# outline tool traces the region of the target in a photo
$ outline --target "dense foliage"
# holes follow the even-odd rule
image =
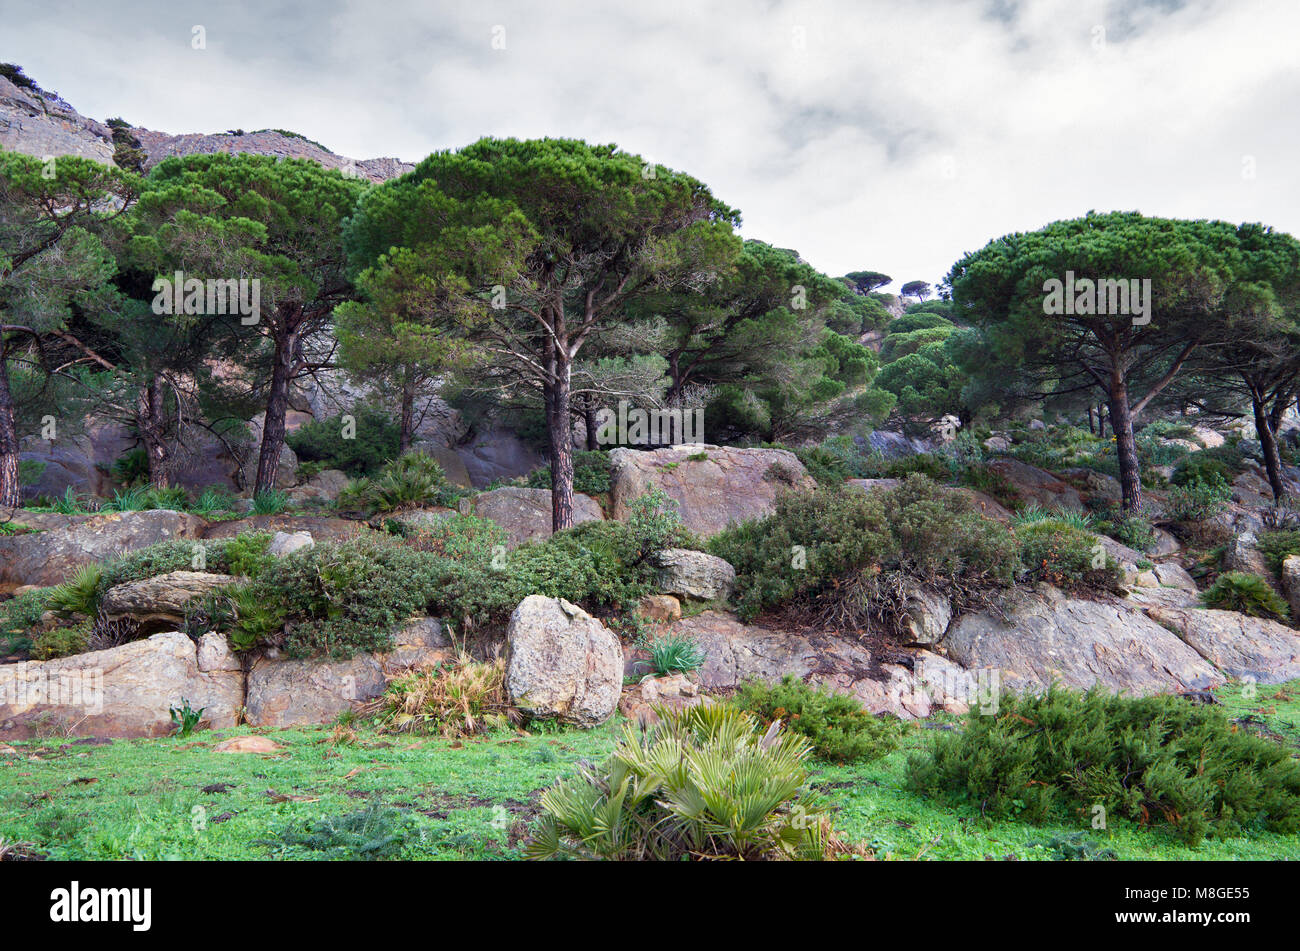
[[[961,731],[938,738],[931,754],[909,758],[908,782],[914,790],[968,805],[989,818],[1019,817],[1036,824],[1069,807],[1093,815],[1118,814],[1142,823],[1166,823],[1188,844],[1196,844],[1208,834],[1228,836],[1263,828],[1285,833],[1300,831],[1300,765],[1284,747],[1237,728],[1220,711],[1173,696],[1126,698],[1094,690],[1083,695],[1055,688],[1045,694],[1002,698],[999,713],[990,717],[972,709]]]

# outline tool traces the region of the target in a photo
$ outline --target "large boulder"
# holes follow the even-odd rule
[[[1117,600],[1094,600],[1072,597],[1046,585],[1010,603],[1006,611],[986,610],[966,614],[953,623],[942,643],[949,657],[970,670],[991,669],[998,671],[1003,686],[1016,692],[1044,690],[1053,680],[1078,690],[1099,686],[1110,691],[1139,695],[1200,689],[1224,682],[1221,674],[1185,642],[1132,606]]]
[[[1173,631],[1200,655],[1231,677],[1267,684],[1279,683],[1300,677],[1300,632],[1275,621],[1222,610],[1185,607],[1156,606],[1147,609],[1147,616]]]
[[[70,517],[64,527],[29,533],[0,536],[0,590],[9,589],[25,584],[50,585],[62,582],[82,566],[92,562],[101,562],[117,554],[136,550],[168,540],[199,538],[208,524],[195,515],[167,510],[141,511]]]
[[[1281,586],[1289,604],[1293,618],[1300,618],[1300,555],[1289,555],[1283,563],[1281,577]]]
[[[462,501],[462,511],[493,521],[505,529],[508,536],[508,546],[512,548],[529,541],[545,539],[552,534],[552,503],[550,490],[507,486],[486,492]],[[604,519],[600,505],[594,498],[578,493],[573,494],[574,525]]]
[[[1037,504],[1045,508],[1058,508],[1079,511],[1085,509],[1079,490],[1050,472],[1014,459],[1003,458],[988,462],[988,468],[1002,476],[1009,482],[1017,496],[1025,503]]]
[[[617,708],[622,688],[623,654],[617,637],[580,608],[562,599],[530,595],[512,612],[507,633],[509,648],[505,682],[512,702],[527,714],[539,718],[554,718],[581,727],[592,727],[609,719]]]
[[[511,432],[501,430],[489,429],[478,432],[465,444],[457,447],[456,451],[473,486],[484,487],[498,480],[509,480],[529,473],[544,464],[542,457]]]
[[[381,695],[386,688],[388,677],[412,666],[426,666],[455,657],[451,641],[438,621],[432,618],[420,618],[409,621],[394,633],[394,649],[386,654],[363,653],[347,660],[259,658],[248,674],[246,720],[252,726],[279,728],[331,722],[341,714]]]
[[[786,450],[688,445],[647,451],[619,448],[610,452],[611,478],[611,518],[626,521],[633,501],[653,488],[659,488],[675,501],[685,526],[702,536],[714,535],[732,524],[769,515],[780,492],[791,489],[812,490],[816,484],[793,453]]]
[[[104,594],[100,607],[109,618],[130,617],[139,622],[142,630],[148,631],[168,629],[173,630],[184,620],[186,604],[191,601],[237,580],[229,575],[183,570],[114,586]]]
[[[907,719],[928,716],[932,708],[931,696],[904,665],[875,662],[869,649],[854,639],[827,633],[804,634],[777,630],[754,624],[743,624],[728,612],[706,611],[694,616],[684,617],[665,628],[673,635],[691,638],[702,648],[706,659],[696,675],[705,690],[731,690],[751,678],[775,683],[788,674],[838,692],[853,695],[872,713],[888,713]]]
[[[287,490],[287,494],[290,500],[299,503],[325,503],[335,501],[350,481],[346,473],[336,469],[327,469],[315,474],[304,483]]]
[[[1224,555],[1224,570],[1254,574],[1270,580],[1271,575],[1263,555],[1259,550],[1257,537],[1253,532],[1243,531],[1234,535]]]
[[[734,567],[724,559],[699,551],[683,549],[667,549],[656,554],[655,561],[659,569],[657,579],[658,590],[665,594],[708,601],[713,600],[724,600],[730,597],[734,590],[736,574]]]
[[[198,647],[183,633],[172,631],[105,650],[60,659],[0,666],[0,737],[9,740],[60,734],[105,737],[142,737],[167,735],[173,728],[169,710],[187,700],[193,709],[204,708],[200,723],[216,728],[235,726],[243,699],[242,673],[217,652],[209,649],[201,661]]]

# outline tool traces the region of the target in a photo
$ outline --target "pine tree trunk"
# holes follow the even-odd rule
[[[549,434],[551,453],[553,531],[559,531],[573,526],[573,481],[574,475],[571,431],[569,422],[571,367],[564,355],[556,352],[555,374],[551,387]]]
[[[1121,372],[1117,371],[1112,374],[1109,398],[1109,413],[1113,432],[1115,437],[1124,510],[1130,512],[1136,511],[1141,504],[1140,466],[1132,424],[1132,419],[1125,380]]]
[[[585,444],[588,451],[597,451],[599,447],[597,436],[596,409],[592,399],[589,394],[584,401],[583,411],[586,436]]]
[[[273,360],[271,381],[267,401],[254,491],[255,495],[273,490],[276,485],[276,477],[285,439],[285,424],[288,407],[289,389],[296,334],[291,334],[276,341],[276,348]]]
[[[165,438],[163,421],[164,401],[160,382],[155,378],[138,389],[136,423],[146,454],[150,483],[160,488],[167,488],[169,484],[167,465],[169,453]]]
[[[399,442],[399,456],[406,454],[410,447],[413,436],[413,411],[415,392],[414,374],[408,373],[403,382],[401,398],[401,410]]]
[[[1275,500],[1281,501],[1285,493],[1281,477],[1281,462],[1276,432],[1262,403],[1257,397],[1252,396],[1252,405],[1255,423],[1263,457],[1268,480]]]
[[[17,435],[15,409],[10,389],[3,340],[0,338],[0,507],[13,508],[21,503],[21,489],[19,484],[18,465],[19,442]]]

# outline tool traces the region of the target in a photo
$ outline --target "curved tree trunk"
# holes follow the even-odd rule
[[[254,490],[255,495],[275,489],[277,471],[285,439],[285,423],[288,407],[289,391],[296,334],[277,340],[272,369],[272,376],[267,401]]]
[[[1136,511],[1141,505],[1140,465],[1137,453],[1126,383],[1122,372],[1116,370],[1111,376],[1109,399],[1109,412],[1111,427],[1115,437],[1124,510],[1130,512]]]
[[[19,443],[17,435],[15,409],[9,384],[3,341],[0,339],[0,507],[11,508],[18,506],[22,500],[18,472]]]
[[[1258,397],[1252,394],[1252,405],[1257,433],[1260,442],[1268,480],[1275,500],[1281,500],[1285,493],[1281,477],[1281,463],[1276,431],[1262,402]]]

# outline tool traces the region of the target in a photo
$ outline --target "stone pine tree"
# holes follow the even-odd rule
[[[137,252],[153,258],[160,277],[169,278],[178,270],[188,279],[258,281],[259,313],[226,315],[245,341],[242,351],[248,363],[265,356],[270,364],[262,367],[265,416],[256,470],[255,494],[273,489],[284,441],[291,382],[328,365],[317,342],[328,334],[333,308],[353,295],[341,239],[342,224],[368,185],[306,160],[281,160],[268,156],[212,154],[166,159],[151,171],[137,211]]]
[[[11,508],[20,502],[18,471],[19,436],[16,423],[16,408],[10,383],[12,371],[41,374],[51,369],[43,355],[44,340],[65,338],[67,322],[76,306],[94,306],[96,298],[108,290],[115,267],[113,256],[94,233],[107,221],[125,212],[136,198],[138,177],[79,158],[65,157],[45,161],[0,150],[0,505]]]
[[[1216,344],[1202,347],[1195,356],[1192,369],[1197,378],[1185,388],[1201,406],[1203,395],[1221,396],[1232,402],[1248,401],[1259,440],[1267,477],[1276,500],[1284,496],[1278,433],[1284,414],[1300,397],[1300,240],[1256,224],[1247,224],[1237,230],[1243,257],[1239,280],[1226,304],[1226,327]]]
[[[1149,218],[1136,213],[1091,214],[1079,219],[1056,222],[1037,232],[1007,235],[956,262],[950,274],[955,318],[978,328],[990,356],[988,366],[1003,377],[1003,386],[1027,388],[1047,397],[1095,389],[1107,403],[1115,437],[1124,507],[1130,511],[1141,504],[1140,467],[1132,420],[1179,375],[1197,348],[1221,339],[1241,259],[1236,227],[1227,223]]]
[[[614,146],[561,139],[530,140],[484,139],[462,150],[434,153],[385,193],[363,201],[349,230],[349,247],[363,258],[397,244],[431,246],[434,254],[452,262],[458,249],[470,260],[464,275],[487,306],[463,327],[492,358],[507,361],[542,390],[551,456],[553,526],[557,531],[573,524],[573,479],[571,401],[574,368],[586,343],[604,326],[623,320],[628,303],[654,287],[704,285],[712,278],[711,257],[730,249],[739,214],[714,198],[706,186],[688,175],[651,164]],[[505,252],[496,267],[486,266],[478,245],[465,239],[476,225]]]
[[[399,454],[409,450],[416,425],[416,398],[442,375],[455,369],[465,358],[464,338],[454,330],[466,307],[472,306],[463,281],[440,280],[430,262],[415,249],[399,247],[381,256],[375,265],[362,271],[355,282],[360,300],[342,303],[335,312],[335,330],[340,344],[339,363],[356,378],[379,387],[397,400],[399,421]]]

